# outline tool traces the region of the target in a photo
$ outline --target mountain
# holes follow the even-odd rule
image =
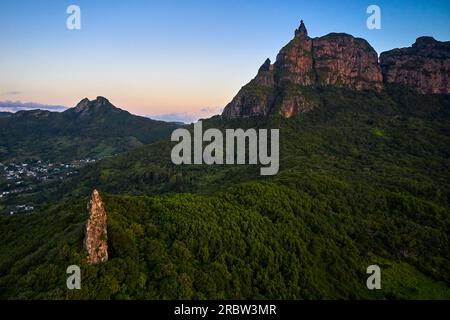
[[[265,116],[272,113],[279,113],[288,118],[300,112],[306,112],[314,108],[317,103],[317,98],[311,88],[328,85],[359,90],[371,89],[379,91],[382,87],[382,75],[376,52],[365,40],[345,34],[332,33],[323,37],[313,39],[309,37],[305,26],[302,20],[300,27],[295,32],[295,36],[279,53],[274,64],[268,59],[259,70],[258,74],[250,83],[243,87],[234,99],[225,107],[222,116],[227,119],[244,116]]]
[[[157,140],[170,134],[178,125],[171,123],[167,123],[133,115],[112,105],[106,98],[99,97],[92,101],[84,99],[76,106],[60,113],[43,110],[20,111],[9,116],[0,118],[0,161],[24,161],[28,159],[38,159],[54,161],[67,161],[89,157],[94,158],[100,158],[128,150]]]
[[[300,27],[295,32],[295,36],[279,53],[273,65],[268,58],[258,71],[257,76],[241,89],[235,97],[224,109],[222,117],[228,119],[239,117],[264,116],[276,113],[288,118],[300,113],[309,112],[321,102],[319,90],[329,86],[346,88],[359,91],[368,90],[379,92],[385,89],[384,83],[404,86],[421,93],[450,93],[450,49],[449,42],[439,42],[429,37],[419,38],[412,48],[397,49],[381,54],[379,63],[377,54],[366,40],[342,33],[331,33],[322,37],[310,38],[302,20]]]

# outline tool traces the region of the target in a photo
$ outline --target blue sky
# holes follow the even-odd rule
[[[450,39],[450,0],[425,1],[413,0],[367,1],[237,0],[179,1],[101,0],[17,0],[0,2],[0,42],[2,46],[0,57],[0,101],[15,100],[46,104],[72,106],[85,97],[92,99],[99,95],[107,97],[116,105],[137,114],[146,115],[196,117],[217,113],[255,73],[267,57],[274,59],[280,48],[290,40],[301,19],[305,22],[311,37],[321,36],[331,32],[344,32],[367,39],[378,53],[392,48],[410,46],[418,36],[428,35],[442,41]],[[382,14],[382,30],[368,30],[366,26],[367,7],[372,4],[380,6]],[[81,7],[81,30],[66,30],[66,9],[71,3]]]

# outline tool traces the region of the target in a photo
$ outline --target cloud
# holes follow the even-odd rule
[[[189,115],[188,113],[166,113],[168,114],[150,115],[148,117],[155,120],[159,120],[169,122],[174,122],[191,123],[196,121],[197,117],[193,115]]]
[[[10,112],[14,113],[18,111],[27,110],[32,110],[39,109],[59,112],[63,111],[67,109],[67,107],[59,105],[50,105],[31,102],[28,102],[24,103],[20,101],[0,101],[0,111],[6,112]]]
[[[165,121],[172,122],[193,123],[200,119],[204,118],[208,118],[221,113],[223,109],[222,107],[204,107],[206,108],[201,108],[198,112],[194,112],[190,113],[186,112],[176,113],[178,112],[162,114],[154,115],[147,116],[153,119]]]
[[[200,109],[201,112],[206,114],[210,114],[213,115],[222,113],[223,107],[207,107]]]
[[[6,92],[5,95],[19,95],[23,93],[20,91],[8,91],[10,92]]]

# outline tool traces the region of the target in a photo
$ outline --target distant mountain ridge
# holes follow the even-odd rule
[[[20,111],[26,111],[38,109],[61,112],[66,110],[68,108],[67,107],[60,105],[52,105],[32,102],[10,101],[0,101],[0,112],[5,112],[14,113]]]
[[[430,37],[419,38],[412,48],[396,49],[382,54],[379,63],[377,53],[366,40],[343,33],[331,33],[322,37],[309,38],[305,24],[301,21],[300,27],[295,31],[295,36],[278,54],[274,64],[268,58],[260,68],[256,77],[243,87],[223,111],[222,117],[226,119],[277,114],[289,118],[299,113],[309,112],[319,105],[320,95],[316,90],[329,86],[344,88],[358,91],[369,90],[379,92],[389,85],[405,86],[419,93],[450,93],[450,42],[439,42]]]
[[[168,123],[134,115],[113,105],[105,97],[98,97],[94,100],[84,99],[73,108],[69,108],[63,112],[54,112],[42,110],[19,111],[6,117],[0,117],[0,160],[22,159],[35,158],[50,160],[71,160],[87,157],[98,158],[121,152],[146,144],[150,143],[169,135],[179,124]]]

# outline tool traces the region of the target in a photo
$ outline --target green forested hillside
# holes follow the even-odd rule
[[[0,162],[7,162],[27,161],[37,159],[47,161],[69,161],[88,157],[97,159],[120,153],[158,140],[169,135],[171,131],[178,127],[178,124],[153,120],[131,114],[114,106],[106,99],[99,96],[96,100],[90,101],[85,98],[86,105],[71,108],[61,113],[42,110],[20,111],[7,117],[0,117]]]
[[[317,93],[321,105],[315,110],[292,119],[245,119],[229,121],[213,118],[204,123],[206,127],[257,127],[280,128],[280,173],[273,177],[259,177],[259,166],[174,166],[170,161],[171,142],[163,141],[104,160],[85,168],[79,175],[57,189],[48,191],[45,203],[33,215],[0,217],[0,298],[112,298],[116,299],[265,298],[279,299],[350,298],[427,299],[450,298],[450,247],[449,243],[450,209],[450,98],[446,96],[419,96],[397,89],[379,94],[327,89]],[[93,188],[98,188],[103,198],[108,216],[108,239],[111,261],[97,266],[85,265],[82,245],[87,217],[86,203]],[[71,292],[65,286],[67,265],[78,264],[82,267],[82,290]],[[382,269],[382,290],[373,292],[366,289],[366,267],[377,263]]]
[[[0,272],[0,297],[5,298],[68,298],[167,299],[216,298],[235,299],[248,298],[297,299],[338,298],[450,298],[448,261],[449,245],[445,230],[449,227],[448,209],[396,193],[382,192],[360,186],[353,186],[318,175],[309,175],[307,185],[293,183],[285,186],[269,183],[247,183],[214,196],[185,194],[153,197],[110,196],[104,197],[108,214],[108,222],[110,261],[98,266],[85,265],[82,246],[84,225],[88,215],[84,212],[87,199],[51,208],[44,214],[25,217],[3,218],[1,222],[2,245]],[[82,290],[71,293],[65,289],[65,268],[70,264],[79,264],[83,269]],[[365,289],[366,267],[372,264],[379,264],[383,273],[383,290],[375,293]]]
[[[450,164],[450,96],[423,96],[401,91],[378,94],[370,92],[363,93],[329,88],[316,94],[321,100],[321,106],[313,111],[290,119],[276,118],[252,118],[224,121],[217,116],[204,122],[204,130],[209,127],[220,128],[280,128],[280,171],[278,175],[268,178],[259,176],[259,166],[208,166],[202,165],[176,166],[171,163],[170,152],[175,143],[170,143],[169,138],[151,145],[107,159],[87,168],[70,183],[61,188],[63,194],[85,195],[97,187],[112,193],[149,194],[165,192],[209,192],[244,181],[255,180],[281,180],[295,172],[318,172],[348,181],[357,181],[391,190],[406,191],[431,200],[439,200],[448,205],[450,192],[449,168]]]

